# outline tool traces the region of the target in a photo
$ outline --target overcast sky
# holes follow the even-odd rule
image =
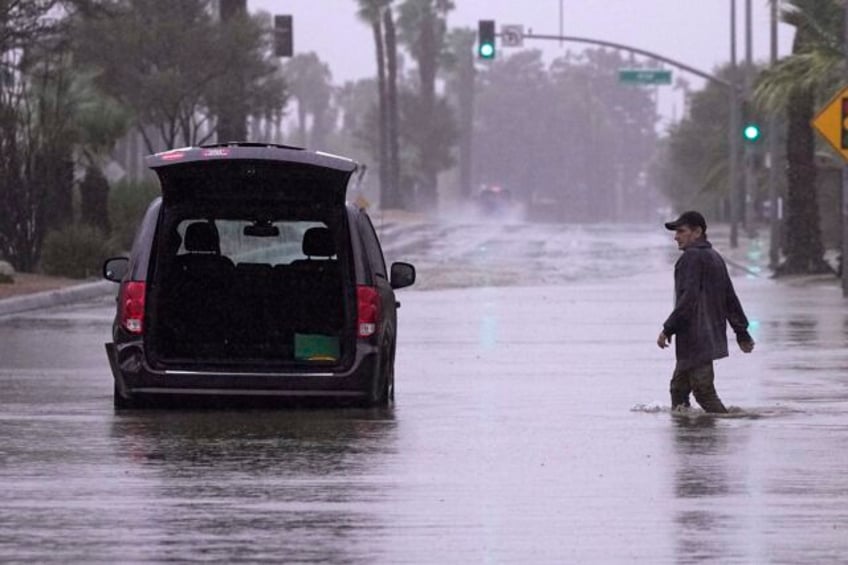
[[[520,24],[535,34],[560,34],[560,6],[562,6],[562,34],[604,40],[630,45],[666,56],[711,73],[717,66],[730,60],[730,0],[455,0],[456,9],[448,14],[449,26],[475,28],[479,19],[494,19],[499,30],[502,24]],[[313,51],[330,66],[335,84],[374,75],[376,67],[371,29],[356,17],[358,3],[354,0],[248,0],[249,11],[263,10],[275,14],[292,14],[294,23],[294,45],[296,53]],[[764,61],[769,58],[769,9],[767,0],[751,0],[753,7],[753,55],[755,60]],[[581,50],[586,47],[573,43],[560,44],[555,41],[532,40],[525,42],[525,47],[542,49],[550,58],[567,50]],[[660,110],[667,120],[680,111],[680,98],[667,86],[659,89]],[[744,60],[744,0],[736,0],[738,34],[737,55],[740,61]],[[785,54],[791,51],[792,27],[779,24],[779,54]],[[697,77],[673,70],[674,76],[686,77],[696,89],[704,83]],[[501,48],[498,55],[507,55],[514,51]]]

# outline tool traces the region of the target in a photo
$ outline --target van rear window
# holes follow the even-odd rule
[[[257,228],[257,223],[252,221],[231,219],[217,219],[210,222],[218,235],[217,249],[211,241],[198,247],[197,240],[189,231],[197,231],[196,224],[209,224],[210,220],[203,218],[186,218],[179,222],[176,229],[180,242],[177,255],[196,253],[216,253],[231,260],[234,264],[247,263],[288,264],[308,257],[304,252],[304,238],[308,230],[313,228],[330,230],[325,222],[296,220],[267,222]]]

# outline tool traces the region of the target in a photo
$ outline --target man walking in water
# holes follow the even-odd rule
[[[729,276],[724,260],[707,239],[705,219],[698,211],[686,211],[673,221],[664,224],[667,229],[675,232],[674,239],[683,253],[676,263],[674,271],[675,302],[673,310],[665,322],[657,340],[658,347],[665,349],[675,335],[676,364],[670,385],[672,410],[680,410],[690,407],[689,396],[692,392],[698,404],[708,413],[726,413],[727,409],[718,397],[714,384],[713,361],[728,356],[726,328],[728,322],[735,333],[738,344],[742,352],[749,353],[754,349],[754,342],[747,330],[748,322]]]

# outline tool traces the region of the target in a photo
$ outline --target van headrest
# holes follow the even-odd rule
[[[332,233],[328,228],[322,227],[314,227],[309,229],[305,232],[302,244],[302,250],[304,254],[309,257],[317,256],[320,257],[330,257],[336,254],[335,243],[333,239]]]
[[[220,254],[220,247],[219,236],[216,226],[211,222],[194,222],[187,227],[184,240],[186,250],[190,252]]]

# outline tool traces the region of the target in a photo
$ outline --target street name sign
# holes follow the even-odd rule
[[[522,25],[501,25],[501,34],[502,45],[505,47],[519,47],[523,46],[523,38],[524,34]]]
[[[818,113],[811,122],[813,127],[825,138],[835,151],[841,155],[844,160],[848,161],[848,87],[844,87]]]
[[[671,84],[672,74],[670,70],[652,69],[619,69],[619,82],[623,84],[644,85],[650,85]]]

